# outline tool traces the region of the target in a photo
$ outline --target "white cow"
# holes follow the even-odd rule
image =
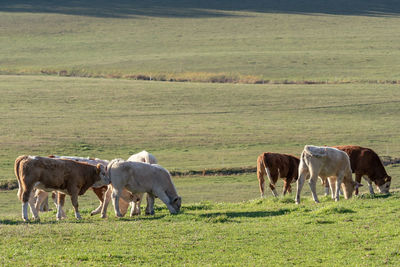
[[[139,162],[143,162],[151,164],[156,164],[158,163],[156,158],[151,154],[148,152],[144,150],[136,154],[131,155],[128,159],[128,161]]]
[[[157,164],[157,159],[153,155],[148,152],[144,150],[136,154],[131,155],[128,159],[128,161],[137,162],[141,162],[151,164]],[[131,208],[130,216],[139,215],[140,215],[141,211],[141,202],[143,198],[144,193],[134,194],[135,199],[130,201],[132,207]],[[102,211],[102,218],[106,218],[107,209],[109,202],[111,199],[111,195],[113,190],[112,185],[109,185],[109,186],[105,195],[104,203],[104,207]],[[121,198],[126,201],[129,201],[129,195],[125,191],[121,194]],[[125,205],[122,208],[120,207],[123,216],[125,213],[122,212],[122,210],[126,209]]]
[[[107,167],[108,174],[114,189],[113,190],[112,194],[115,211],[117,217],[122,217],[119,208],[119,199],[123,189],[125,188],[133,194],[142,193],[148,193],[147,201],[146,214],[154,214],[154,198],[157,197],[165,203],[171,213],[174,214],[179,212],[181,205],[181,199],[178,195],[169,173],[167,170],[156,164],[150,164],[139,162],[133,162],[118,159],[111,161]]]
[[[313,199],[317,204],[319,201],[316,192],[316,184],[318,177],[324,180],[329,179],[332,192],[332,196],[337,202],[339,199],[340,184],[343,186],[344,195],[346,199],[351,198],[353,191],[360,185],[354,181],[353,182],[349,156],[344,152],[335,148],[327,147],[321,147],[306,145],[301,153],[297,184],[296,204],[300,204],[300,194],[303,186],[306,179],[309,179],[309,183]]]

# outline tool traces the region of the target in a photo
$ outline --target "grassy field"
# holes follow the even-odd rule
[[[85,266],[134,265],[187,265],[191,266],[206,265],[264,266],[301,265],[324,266],[344,265],[359,266],[397,265],[400,259],[399,224],[399,212],[400,196],[398,192],[388,196],[378,195],[373,198],[366,195],[337,203],[328,198],[322,198],[322,204],[312,204],[310,195],[305,195],[301,205],[295,205],[292,197],[273,199],[255,199],[237,203],[221,202],[200,202],[183,205],[181,213],[175,216],[169,215],[164,205],[158,205],[154,216],[140,216],[136,218],[116,219],[110,212],[107,220],[89,216],[90,208],[81,200],[83,220],[76,223],[71,209],[67,213],[68,219],[56,223],[54,211],[42,215],[41,222],[26,224],[16,217],[21,205],[1,206],[2,216],[0,223],[0,246],[1,252],[0,265],[81,265]],[[2,198],[15,197],[14,192],[0,192]]]
[[[132,154],[145,149],[154,154],[162,165],[171,170],[181,170],[230,167],[255,166],[257,156],[264,151],[299,154],[305,144],[326,145],[357,144],[373,148],[378,154],[396,157],[400,156],[399,135],[400,127],[398,115],[400,99],[400,91],[397,85],[368,84],[332,85],[256,85],[152,82],[120,80],[29,76],[0,76],[0,110],[2,117],[0,136],[0,179],[14,179],[12,168],[14,159],[21,154],[93,156],[106,159],[127,158]]]
[[[0,73],[17,74],[38,74],[42,73],[83,76],[124,77],[143,75],[157,79],[167,79],[208,81],[225,79],[252,83],[261,79],[274,82],[293,81],[353,81],[400,80],[398,59],[400,55],[399,17],[400,5],[393,1],[343,1],[331,0],[320,3],[309,0],[299,3],[289,0],[276,2],[268,0],[247,2],[237,1],[145,1],[96,1],[74,2],[34,1],[18,0],[14,1],[3,1],[0,10]]]
[[[155,155],[161,165],[172,171],[182,171],[254,166],[258,155],[266,151],[299,155],[305,144],[322,145],[355,144],[372,148],[381,156],[400,158],[400,75],[398,60],[400,55],[400,4],[390,0],[262,1],[194,1],[188,0],[144,1],[51,1],[6,0],[0,3],[0,183],[14,179],[13,168],[15,158],[21,154],[42,155],[50,154],[98,157],[104,159],[125,158],[144,149]],[[91,191],[78,199],[83,220],[75,221],[68,197],[66,202],[67,220],[55,221],[55,211],[41,214],[41,222],[22,223],[21,206],[14,190],[0,191],[0,266],[114,266],[118,265],[173,266],[286,266],[290,265],[311,266],[397,266],[400,259],[399,223],[400,187],[400,165],[385,166],[393,180],[390,195],[368,196],[366,186],[362,187],[361,196],[335,203],[328,197],[321,197],[321,204],[312,203],[308,186],[304,186],[301,205],[294,205],[294,194],[273,199],[267,189],[267,199],[260,199],[256,174],[174,177],[174,182],[184,204],[179,215],[170,216],[165,206],[157,199],[155,216],[116,219],[110,207],[106,221],[89,214],[99,203]],[[318,194],[322,196],[322,187],[318,185]]]

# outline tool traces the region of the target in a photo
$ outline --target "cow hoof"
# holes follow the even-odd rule
[[[103,219],[107,218],[107,215],[101,215],[102,220]]]
[[[147,212],[144,214],[149,215],[154,215],[154,211],[150,211],[152,212]]]

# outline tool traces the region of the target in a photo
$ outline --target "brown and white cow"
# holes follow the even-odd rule
[[[366,180],[369,186],[369,190],[371,194],[374,194],[372,183],[373,182],[376,184],[377,188],[380,193],[389,193],[389,190],[391,182],[391,177],[387,173],[379,157],[372,149],[358,146],[348,145],[346,146],[336,146],[334,147],[347,153],[350,159],[351,168],[353,173],[355,173],[355,181],[360,183],[362,177]],[[355,193],[357,196],[358,192],[358,188]]]
[[[131,214],[135,213],[138,206],[140,210],[140,205],[136,205],[142,196],[140,195],[134,195],[130,193],[126,190],[123,190],[122,195],[120,199],[119,205],[121,213],[125,215],[129,207],[129,205],[132,201],[132,207]],[[107,194],[109,188],[110,193],[112,190],[112,185],[103,185],[99,187],[92,186],[91,188],[98,198],[100,202],[99,206],[91,212],[91,215],[99,214],[102,210],[104,205],[105,194]],[[88,158],[73,156],[60,156],[52,155],[48,158],[54,158],[74,160],[74,161],[87,163],[93,165],[101,164],[106,168],[109,162],[107,160],[103,160],[96,158]],[[40,206],[41,208],[43,201],[48,197],[48,193],[42,190],[37,189],[35,195],[37,200],[35,206],[38,211]],[[53,191],[52,198],[57,207],[57,196]],[[65,217],[65,213],[63,209],[61,211],[62,217]]]
[[[105,167],[100,164],[96,166],[85,163],[78,162],[66,159],[54,159],[45,157],[33,156],[28,156],[24,155],[17,158],[14,167],[14,171],[19,185],[18,196],[22,203],[22,217],[26,222],[28,219],[27,209],[29,203],[34,219],[39,219],[38,211],[36,209],[33,202],[32,192],[35,187],[47,191],[52,191],[56,190],[63,193],[58,195],[57,219],[61,219],[62,215],[61,211],[65,200],[65,194],[70,195],[72,204],[74,208],[76,218],[81,219],[78,207],[78,195],[83,195],[91,186],[98,187],[102,185],[109,184],[110,180],[106,173]]]
[[[306,145],[301,154],[299,168],[299,176],[297,182],[296,204],[300,204],[300,194],[303,186],[306,179],[309,179],[309,183],[313,199],[317,204],[319,201],[316,192],[316,183],[319,177],[324,180],[329,179],[332,191],[332,196],[337,202],[339,199],[340,184],[343,188],[345,199],[351,198],[353,191],[360,185],[353,181],[351,171],[349,156],[344,152],[335,148],[327,147],[321,147]]]
[[[297,180],[298,174],[299,159],[297,157],[290,155],[275,153],[267,152],[259,155],[257,161],[257,177],[259,181],[259,185],[260,189],[261,197],[265,197],[264,187],[265,183],[264,174],[268,177],[269,182],[269,186],[274,196],[278,196],[275,187],[277,181],[280,177],[284,180],[283,195],[287,192],[291,193],[291,183]]]

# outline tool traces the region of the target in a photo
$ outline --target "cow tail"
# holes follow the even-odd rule
[[[19,188],[18,191],[17,195],[20,200],[21,202],[22,200],[22,195],[25,188],[21,188],[25,186],[24,185],[21,180],[20,173],[21,161],[27,157],[25,156],[19,156],[15,161],[14,168],[14,172],[17,179]]]
[[[114,164],[118,162],[124,161],[124,160],[119,158],[117,159],[113,159],[112,162],[111,160],[107,166],[106,170],[109,178],[111,183],[111,169]]]
[[[271,184],[273,184],[273,180],[271,176],[269,168],[266,161],[266,157],[264,155],[263,159],[262,163],[263,163],[267,176]]]

